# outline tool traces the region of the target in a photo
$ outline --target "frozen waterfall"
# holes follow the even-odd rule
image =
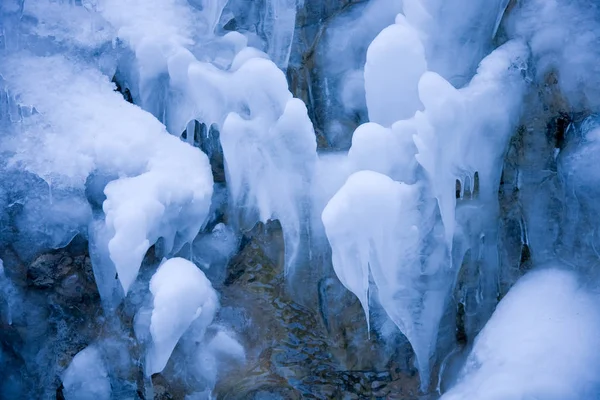
[[[595,223],[600,214],[595,152],[600,149],[600,6],[595,0],[1,0],[0,5],[0,372],[0,399],[259,399],[342,398],[549,400],[600,399],[600,232]]]

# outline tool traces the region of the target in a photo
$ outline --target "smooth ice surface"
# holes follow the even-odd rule
[[[396,122],[389,129],[378,124],[369,122],[358,127],[353,134],[352,145],[348,153],[348,161],[355,170],[369,170],[381,173],[390,177],[394,180],[411,184],[415,182],[417,178],[418,164],[415,158],[417,149],[413,141],[413,136],[417,131],[413,120]]]
[[[64,388],[63,393],[66,400],[107,400],[111,399],[111,385],[107,370],[99,349],[92,345],[77,353],[63,374],[62,380]]]
[[[153,296],[153,306],[150,325],[150,332],[152,339],[152,343],[148,351],[146,361],[146,372],[148,376],[162,371],[181,336],[194,324],[198,336],[196,340],[201,340],[205,329],[212,321],[219,304],[217,295],[211,284],[202,271],[191,262],[181,258],[174,258],[164,262],[152,277],[150,284],[150,291]]]
[[[534,271],[519,280],[500,303],[493,315],[477,338],[456,386],[443,396],[443,400],[468,399],[495,400],[530,399],[549,400],[592,399],[600,395],[600,378],[597,372],[600,365],[600,353],[596,350],[600,344],[600,313],[597,306],[598,294],[590,291],[574,272],[554,269]]]
[[[418,86],[419,79],[427,69],[427,62],[425,56],[425,50],[419,38],[418,33],[400,13],[395,24],[384,29],[371,43],[368,49],[364,73],[366,101],[370,121],[386,126],[391,126],[394,122],[412,117],[416,111],[422,109],[422,105],[419,99]]]

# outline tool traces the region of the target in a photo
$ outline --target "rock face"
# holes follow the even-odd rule
[[[412,353],[408,344],[403,338],[396,337],[397,353],[391,355],[385,339],[371,336],[371,341],[367,339],[366,323],[357,299],[347,293],[336,278],[324,278],[319,285],[319,293],[303,296],[307,304],[300,304],[292,299],[283,275],[281,230],[276,222],[257,226],[249,233],[241,250],[230,262],[227,278],[221,288],[223,309],[221,315],[223,322],[231,321],[231,315],[237,315],[237,324],[231,327],[243,336],[248,356],[246,367],[221,379],[216,391],[218,398],[234,399],[257,398],[268,394],[288,399],[315,398],[360,398],[383,397],[408,399],[417,398],[418,380],[415,369],[411,367]],[[304,287],[309,288],[317,286],[307,280]]]
[[[2,315],[3,330],[2,353],[7,362],[3,366],[8,377],[18,371],[20,383],[8,379],[2,389],[3,393],[17,395],[22,389],[27,390],[29,385],[36,390],[31,394],[39,398],[53,398],[60,385],[60,375],[68,365],[74,355],[96,339],[103,319],[99,295],[95,284],[90,260],[83,247],[75,240],[70,246],[38,256],[27,268],[25,281],[14,280],[16,286],[13,295],[19,298],[11,307],[12,324],[8,325]],[[13,259],[5,265],[8,272],[18,270],[19,262]]]

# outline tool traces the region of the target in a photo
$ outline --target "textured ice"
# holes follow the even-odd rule
[[[98,49],[111,42],[114,36],[113,28],[96,12],[94,2],[84,1],[84,6],[76,6],[70,3],[47,0],[24,1],[22,18],[28,22],[22,25],[30,40],[38,39],[31,44],[35,47],[47,49],[53,48],[47,44],[52,41],[53,46],[62,46],[72,49]]]
[[[82,197],[87,177],[96,172],[120,178],[108,183],[103,191],[107,198],[103,203],[105,226],[111,236],[107,248],[125,293],[134,280],[147,249],[161,237],[165,240],[167,253],[195,237],[205,220],[209,209],[212,192],[212,177],[206,156],[198,150],[169,135],[163,126],[149,114],[123,100],[106,76],[83,64],[75,64],[61,56],[37,57],[22,52],[1,61],[0,71],[7,82],[8,91],[22,104],[35,107],[36,113],[23,119],[3,141],[3,147],[11,151],[7,168],[21,168],[46,180],[50,192],[67,188],[76,196],[54,206],[61,219],[72,219],[75,227],[86,225],[92,220],[89,206],[82,203],[72,206]],[[30,218],[47,218],[36,203],[30,201],[24,205],[31,208]],[[56,229],[56,224],[51,219],[45,229]]]
[[[166,59],[175,48],[192,44],[194,31],[193,24],[197,12],[188,5],[187,1],[179,0],[155,0],[151,1],[133,0],[99,0],[98,9],[101,14],[110,24],[116,28],[118,37],[127,42],[135,52],[140,64],[140,68],[144,79],[166,71]]]
[[[600,106],[600,97],[595,89],[600,84],[598,59],[600,55],[598,45],[600,38],[600,10],[595,2],[583,0],[568,1],[564,0],[533,0],[517,3],[508,21],[507,30],[511,36],[525,39],[530,46],[536,67],[535,72],[536,78],[541,82],[548,81],[549,74],[555,77],[563,94],[574,111],[586,108],[596,112]]]
[[[148,376],[162,371],[181,336],[194,324],[196,340],[201,340],[205,330],[212,321],[219,304],[217,295],[204,273],[191,262],[181,258],[174,258],[164,262],[153,276],[150,282],[150,291],[153,296],[153,306],[149,328],[152,339],[152,343],[148,351],[146,361],[146,372]]]
[[[64,373],[62,379],[64,388],[63,393],[66,400],[107,400],[111,399],[111,385],[107,370],[100,352],[98,348],[94,346],[89,346],[75,355],[75,356]]]
[[[600,395],[600,378],[597,373],[600,363],[600,354],[596,350],[600,344],[600,314],[597,309],[598,295],[590,291],[572,271],[549,269],[530,273],[518,281],[498,306],[492,317],[477,338],[456,386],[443,396],[444,400],[472,399],[491,400],[534,399],[547,400],[592,399]]]
[[[218,223],[210,233],[199,237],[194,242],[192,248],[192,259],[195,263],[203,268],[210,275],[213,282],[212,274],[216,272],[220,276],[224,275],[226,264],[230,257],[233,256],[238,248],[238,238],[232,228],[222,223]],[[219,269],[219,271],[207,271],[211,269]]]

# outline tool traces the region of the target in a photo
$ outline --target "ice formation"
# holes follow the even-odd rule
[[[150,282],[150,291],[153,296],[153,304],[149,329],[152,341],[146,360],[146,372],[148,376],[162,371],[181,336],[194,324],[194,330],[198,341],[202,338],[206,329],[213,319],[218,306],[218,297],[211,284],[202,271],[192,263],[182,258],[173,258],[163,263],[153,276]]]
[[[588,399],[595,398],[600,388],[600,377],[596,372],[600,362],[600,353],[591,350],[599,345],[600,314],[596,306],[598,299],[597,294],[589,291],[573,272],[559,269],[549,269],[530,273],[519,280],[500,303],[493,315],[477,338],[457,383],[442,399],[446,400],[470,398],[507,400],[528,398],[551,399]]]
[[[65,246],[74,235],[92,221],[92,210],[85,200],[84,193],[87,179],[94,173],[119,178],[109,182],[104,189],[105,201],[100,200],[105,216],[104,228],[111,232],[107,248],[125,293],[135,279],[146,250],[161,237],[165,240],[167,252],[194,238],[207,218],[212,192],[212,179],[206,155],[167,134],[163,126],[150,115],[125,101],[114,89],[108,78],[89,66],[75,64],[63,56],[39,57],[23,52],[3,58],[0,71],[6,83],[5,89],[20,110],[30,109],[25,117],[20,111],[20,121],[3,140],[5,149],[13,150],[5,167],[10,171],[20,167],[47,182],[50,206],[62,217],[57,221],[47,220],[35,200],[25,203],[25,210],[40,215],[38,231],[53,232],[48,241],[49,249]],[[55,203],[53,193],[60,194]],[[64,196],[63,191],[70,192],[70,197]],[[36,223],[26,225],[30,230]]]
[[[213,31],[222,11],[223,2],[204,4],[205,9],[200,14],[211,28],[196,36],[192,35],[193,29],[189,28],[197,11],[181,0],[170,3],[153,2],[151,7],[138,7],[128,2],[105,1],[101,12],[118,30],[118,34],[135,53],[135,62],[124,71],[125,80],[134,88],[134,98],[138,97],[142,106],[164,122],[171,133],[178,135],[189,128],[189,122],[196,120],[209,127],[215,126],[219,129],[227,176],[229,194],[234,210],[244,209],[242,226],[251,226],[257,221],[280,219],[286,238],[286,263],[288,271],[295,265],[302,236],[307,229],[303,222],[307,217],[305,194],[308,190],[307,181],[312,174],[312,165],[316,157],[316,144],[313,128],[302,102],[292,97],[283,73],[278,67],[286,69],[292,38],[295,12],[294,1],[267,1],[264,30],[270,39],[267,52],[273,61],[264,53],[247,45],[249,39],[235,31],[216,38]],[[220,45],[215,55],[207,59],[207,53],[196,57],[195,40],[210,47],[210,41],[217,41]],[[124,10],[132,7],[142,13],[138,18],[129,18]],[[188,141],[193,141],[193,132],[187,132]]]
[[[448,287],[444,282],[451,280],[445,246],[436,243],[432,246],[426,243],[428,235],[435,235],[435,221],[430,214],[431,204],[424,204],[421,187],[398,182],[382,174],[370,171],[360,171],[350,176],[344,185],[329,202],[323,212],[323,223],[332,248],[333,266],[341,282],[359,298],[369,321],[369,285],[371,277],[378,290],[378,299],[390,318],[406,336],[414,347],[423,383],[427,383],[431,357],[434,349],[437,332],[436,322],[440,320]],[[427,260],[421,260],[426,254]]]
[[[307,390],[295,374],[310,362],[349,374],[351,369],[367,369],[365,354],[339,356],[368,343],[384,344],[396,363],[407,338],[423,393],[435,395],[432,380],[443,399],[593,398],[600,394],[597,297],[598,286],[598,177],[594,164],[600,138],[599,79],[600,8],[593,0],[376,0],[344,2],[309,0],[3,0],[0,5],[0,258],[0,372],[7,379],[0,397],[47,397],[61,391],[65,398],[130,398],[169,386],[182,398],[213,398],[226,374],[247,360],[251,365],[243,373]],[[276,309],[288,339],[262,322],[245,290]],[[313,335],[322,328],[302,325],[319,313],[328,336],[317,342],[295,334]],[[270,350],[278,343],[294,342],[311,356]],[[361,303],[367,334],[352,324],[363,319],[345,313]],[[397,364],[380,358],[372,370]],[[274,380],[262,370],[265,356]],[[222,300],[237,303],[223,311]]]
[[[475,172],[479,175],[481,197],[486,201],[493,202],[500,179],[502,158],[520,115],[520,108],[526,87],[524,78],[528,53],[525,45],[518,42],[508,42],[494,51],[482,61],[476,75],[464,89],[458,91],[439,75],[432,73],[425,73],[419,82],[419,94],[426,110],[415,114],[418,133],[414,138],[418,150],[417,159],[428,175],[432,185],[432,191],[438,200],[448,242],[452,243],[455,223],[455,199],[453,188],[456,180],[474,179]],[[488,156],[480,157],[480,151],[485,151]]]
[[[69,366],[65,371],[62,380],[64,388],[65,399],[69,400],[73,399],[90,400],[107,400],[111,398],[111,389],[109,376],[99,349],[93,346],[89,346],[76,354]]]
[[[502,170],[501,163],[518,118],[526,87],[525,75],[528,50],[523,43],[516,41],[506,43],[483,59],[477,72],[467,86],[457,89],[436,72],[428,72],[424,49],[416,30],[412,28],[403,15],[399,15],[395,24],[383,30],[369,47],[365,69],[365,86],[369,116],[374,121],[361,126],[356,130],[348,156],[355,167],[380,172],[398,181],[413,185],[412,201],[401,201],[383,182],[375,179],[360,179],[355,173],[326,206],[323,221],[333,252],[333,265],[343,284],[358,296],[368,316],[369,266],[379,293],[381,304],[412,344],[418,358],[423,390],[428,385],[429,359],[433,354],[437,335],[437,325],[441,319],[451,285],[453,270],[451,254],[456,232],[454,186],[456,181],[473,181],[478,174],[480,199],[491,217],[497,208],[495,197]],[[427,211],[427,197],[436,197],[445,235],[446,249],[438,242],[431,254],[415,243],[417,239],[390,232],[384,234],[381,224],[392,222],[393,229],[422,232],[421,243],[439,241],[435,227],[436,211]],[[377,277],[403,269],[406,282],[391,284],[392,279]],[[405,62],[410,67],[396,80],[397,88],[387,83]],[[364,220],[355,221],[357,210],[374,210],[383,214],[365,214]],[[386,213],[383,205],[367,200],[371,195],[393,206]],[[388,286],[399,288],[409,287],[412,295],[399,295]],[[394,245],[388,244],[397,254],[377,247],[394,237]],[[404,94],[399,103],[383,100],[396,97],[398,92]],[[486,157],[480,157],[481,150],[485,149]],[[484,223],[482,234],[488,233]],[[422,167],[419,173],[415,161]],[[424,261],[418,255],[427,255]],[[413,325],[423,328],[416,331]]]
[[[401,13],[395,24],[384,29],[370,44],[367,53],[364,74],[367,110],[369,110],[369,121],[386,126],[391,126],[394,122],[412,117],[416,110],[422,109],[418,91],[418,81],[427,70],[427,61],[425,57],[425,50],[419,38],[418,32],[408,23]]]

